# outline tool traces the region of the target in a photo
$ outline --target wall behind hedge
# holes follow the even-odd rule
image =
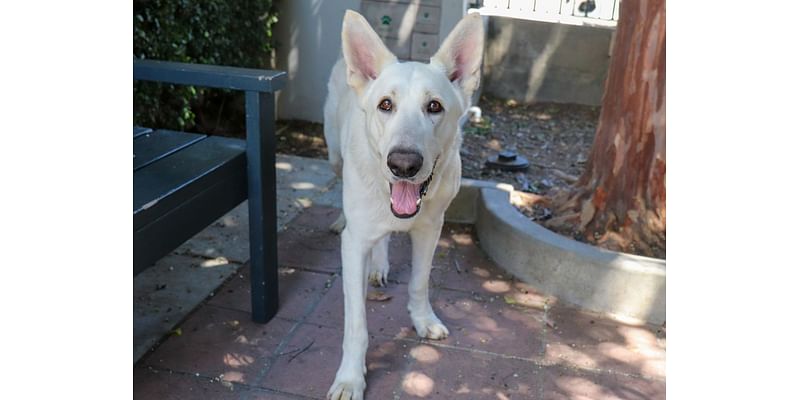
[[[274,45],[272,31],[278,19],[277,11],[272,0],[247,0],[234,2],[218,0],[195,1],[183,0],[134,0],[134,40],[133,45],[135,58],[268,69]],[[237,92],[188,86],[165,85],[149,82],[134,82],[134,121],[136,125],[181,130],[192,130],[210,133],[239,136],[244,134],[244,114],[243,95]]]

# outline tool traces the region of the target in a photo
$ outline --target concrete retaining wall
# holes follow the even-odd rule
[[[604,84],[608,69],[610,48],[613,30],[608,28],[564,25],[501,17],[489,17],[484,68],[483,93],[502,98],[511,98],[521,102],[547,101],[593,105],[600,105],[604,89]]]
[[[480,246],[496,264],[546,294],[555,296],[561,301],[589,310],[631,321],[660,324],[666,321],[666,261],[662,260],[609,251],[575,241],[552,232],[527,219],[509,203],[509,194],[511,189],[502,184],[464,179],[458,195],[446,213],[446,220],[451,222],[474,223]]]

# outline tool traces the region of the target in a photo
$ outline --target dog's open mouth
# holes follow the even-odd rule
[[[417,184],[407,181],[399,181],[393,184],[389,182],[390,190],[390,208],[395,217],[403,219],[414,217],[419,212],[422,200],[426,194],[430,183],[433,177],[433,169],[430,175],[424,182]]]

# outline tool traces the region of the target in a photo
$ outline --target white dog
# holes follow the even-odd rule
[[[343,179],[343,216],[333,226],[342,230],[342,256],[345,318],[342,361],[327,397],[334,399],[362,399],[365,386],[365,359],[368,343],[365,308],[367,280],[384,286],[389,271],[388,248],[390,233],[394,231],[409,231],[413,247],[408,309],[418,336],[434,339],[443,339],[450,333],[433,311],[428,296],[428,285],[432,259],[444,219],[444,212],[459,189],[461,176],[460,144],[461,138],[459,120],[470,105],[471,96],[479,84],[483,45],[483,25],[479,14],[470,14],[460,21],[428,64],[413,62],[400,63],[360,14],[347,10],[342,29],[343,57],[332,69],[324,112],[324,126],[330,161],[334,169]]]

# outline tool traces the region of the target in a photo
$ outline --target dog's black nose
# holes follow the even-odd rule
[[[390,152],[387,158],[387,164],[392,173],[396,176],[402,178],[410,178],[416,175],[421,168],[423,163],[423,156],[414,150],[404,149],[395,149]]]

